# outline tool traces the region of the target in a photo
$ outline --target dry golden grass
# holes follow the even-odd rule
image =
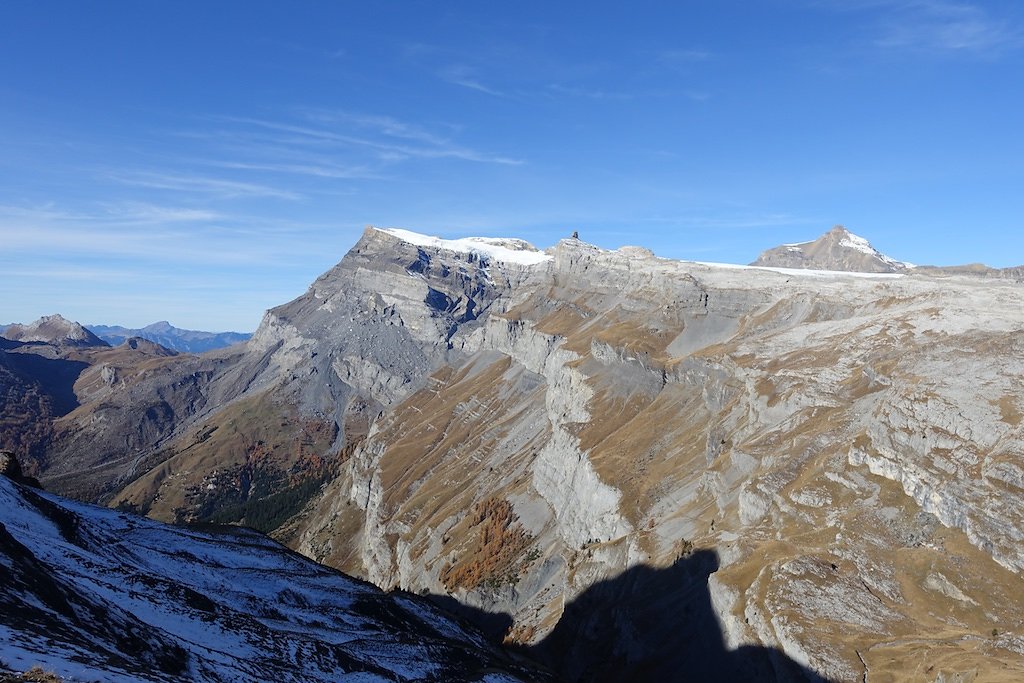
[[[1020,426],[1023,415],[1018,407],[1016,397],[1008,395],[1004,395],[997,400],[996,404],[1000,410],[1000,419],[1004,422],[1014,427]]]

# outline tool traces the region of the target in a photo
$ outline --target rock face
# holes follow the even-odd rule
[[[0,450],[0,475],[18,483],[36,488],[39,487],[38,481],[24,475],[19,462],[16,456],[13,452]]]
[[[91,381],[74,385],[81,405],[62,417],[48,457],[57,472],[44,486],[103,476],[118,503],[162,519],[252,521],[265,509],[283,509],[273,533],[302,553],[388,588],[396,587],[461,603],[475,619],[489,612],[508,640],[536,648],[569,680],[662,680],[669,665],[686,672],[706,651],[741,678],[862,680],[906,678],[1012,680],[1024,674],[1024,610],[1019,606],[1024,530],[1024,345],[1024,290],[1011,278],[870,271],[877,258],[845,231],[833,230],[813,252],[830,256],[803,272],[667,261],[638,248],[605,251],[571,238],[542,253],[516,240],[442,240],[400,231],[369,229],[350,253],[297,300],[269,311],[249,343],[213,354],[159,359],[137,372],[89,370]]]
[[[60,346],[71,346],[84,347],[109,345],[87,329],[78,323],[67,320],[59,315],[44,316],[28,325],[14,324],[7,326],[2,335],[10,340],[24,342],[40,342]]]
[[[421,681],[425,680],[548,681],[551,675],[487,643],[482,636],[414,595],[383,592],[299,556],[250,530],[230,528],[175,528],[134,516],[73,502],[21,486],[0,475],[0,667],[25,671],[36,664],[69,680],[140,681]]]
[[[126,342],[133,338],[139,338],[151,341],[173,351],[185,353],[202,353],[222,348],[245,341],[250,338],[252,334],[233,332],[209,332],[177,328],[165,320],[137,329],[127,328],[119,326],[90,325],[89,329],[105,341],[115,346]]]
[[[851,233],[842,226],[836,226],[812,242],[782,245],[765,251],[751,265],[756,266],[837,271],[877,273],[902,273],[913,267],[908,264],[895,260],[879,252],[865,239]]]

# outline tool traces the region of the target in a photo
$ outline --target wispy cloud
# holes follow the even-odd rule
[[[450,144],[450,140],[445,136],[430,131],[421,126],[384,115],[360,113],[340,110],[318,109],[301,109],[303,118],[325,125],[348,125],[364,130],[369,130],[384,136],[423,143],[427,145],[442,146]]]
[[[29,264],[4,267],[5,278],[24,279],[28,278],[42,282],[67,280],[92,283],[100,282],[109,283],[124,283],[147,275],[144,271],[127,269],[121,266],[113,267],[92,267],[72,265],[57,265]]]
[[[52,203],[34,206],[0,205],[0,222],[9,223],[19,221],[31,223],[88,222],[102,221],[107,223],[131,226],[174,223],[205,222],[223,219],[224,215],[210,210],[176,206],[163,206],[141,202],[125,201],[123,202],[99,202],[95,204],[97,210],[91,212],[83,210],[74,211],[59,209]]]
[[[174,206],[163,206],[140,202],[124,202],[108,203],[102,202],[98,205],[105,211],[110,219],[132,224],[156,224],[202,222],[214,221],[223,219],[224,215],[218,212],[207,209],[202,209]]]
[[[1021,31],[1007,22],[995,19],[986,10],[974,5],[934,0],[920,0],[905,5],[897,16],[886,22],[885,32],[878,40],[879,45],[886,47],[927,50],[967,52],[989,54],[1021,46]]]
[[[293,200],[302,197],[298,193],[269,186],[214,177],[153,171],[125,171],[123,172],[110,172],[109,178],[119,183],[147,188],[214,195],[224,198],[251,197],[267,197]]]
[[[402,51],[405,58],[421,69],[444,82],[481,93],[496,97],[508,97],[510,93],[486,83],[477,64],[480,64],[481,57],[480,53],[473,54],[448,46],[434,45],[422,43],[412,43],[404,46]],[[494,55],[489,55],[492,62]]]
[[[369,116],[353,115],[346,112],[331,112],[323,110],[306,111],[307,125],[290,122],[251,118],[230,118],[233,122],[296,135],[299,143],[317,142],[374,150],[379,160],[390,162],[413,158],[427,159],[450,158],[473,162],[517,165],[525,163],[521,160],[487,153],[455,143],[444,137],[413,125],[385,116]]]
[[[873,11],[879,13],[872,42],[875,46],[885,49],[937,54],[956,54],[992,57],[1024,46],[1024,32],[1019,24],[994,14],[990,7],[981,4],[956,0],[817,0],[814,5],[841,11]]]
[[[486,85],[481,82],[477,73],[476,69],[463,64],[455,64],[443,68],[438,71],[438,76],[443,80],[449,83],[497,97],[506,97],[505,93],[495,88]]]
[[[691,212],[681,213],[672,212],[633,216],[630,220],[632,223],[653,226],[670,226],[675,229],[717,232],[743,231],[787,227],[802,226],[827,225],[828,221],[803,215],[803,216],[787,212],[751,211],[723,207],[718,210],[709,210],[697,209]]]
[[[675,48],[661,51],[658,55],[659,61],[669,64],[684,64],[708,61],[712,57],[712,53],[706,50],[695,48]]]
[[[547,91],[554,94],[597,100],[629,100],[633,99],[637,96],[632,93],[616,91],[610,91],[602,89],[590,88],[552,83],[547,86]]]
[[[809,225],[824,224],[822,220],[803,217],[788,213],[755,213],[751,214],[709,216],[690,216],[671,220],[687,227],[714,230],[746,230],[795,226],[800,225]]]
[[[220,168],[237,170],[292,174],[335,179],[384,179],[384,175],[371,171],[364,166],[347,167],[331,164],[311,164],[289,163],[226,161],[203,160],[199,163]]]
[[[298,259],[309,251],[301,237],[313,235],[318,226],[300,226],[191,208],[129,203],[101,203],[69,212],[52,206],[32,207],[0,205],[0,229],[6,256],[21,255],[27,258],[59,259],[64,256],[77,259],[94,257],[104,259],[120,257],[153,262],[187,264],[252,264],[281,263],[292,257]]]

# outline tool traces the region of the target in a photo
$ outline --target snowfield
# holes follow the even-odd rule
[[[538,250],[532,245],[522,240],[509,238],[470,237],[458,239],[444,239],[395,228],[381,229],[381,231],[414,245],[448,250],[459,253],[471,253],[480,255],[493,260],[530,266],[540,264],[553,259],[550,255]]]

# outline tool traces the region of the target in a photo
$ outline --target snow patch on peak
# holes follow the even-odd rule
[[[460,253],[473,253],[492,260],[529,266],[541,264],[552,259],[551,256],[539,250],[531,244],[523,240],[511,238],[470,237],[457,239],[445,239],[396,228],[376,229],[414,245],[443,249]]]
[[[864,238],[854,234],[845,231],[845,235],[839,242],[840,246],[849,248],[875,257],[888,264],[909,269],[917,267],[913,263],[896,260],[880,252],[876,249]]]
[[[880,252],[873,248],[868,241],[864,238],[846,231],[844,237],[840,240],[839,245],[853,249],[874,256],[881,256]]]

